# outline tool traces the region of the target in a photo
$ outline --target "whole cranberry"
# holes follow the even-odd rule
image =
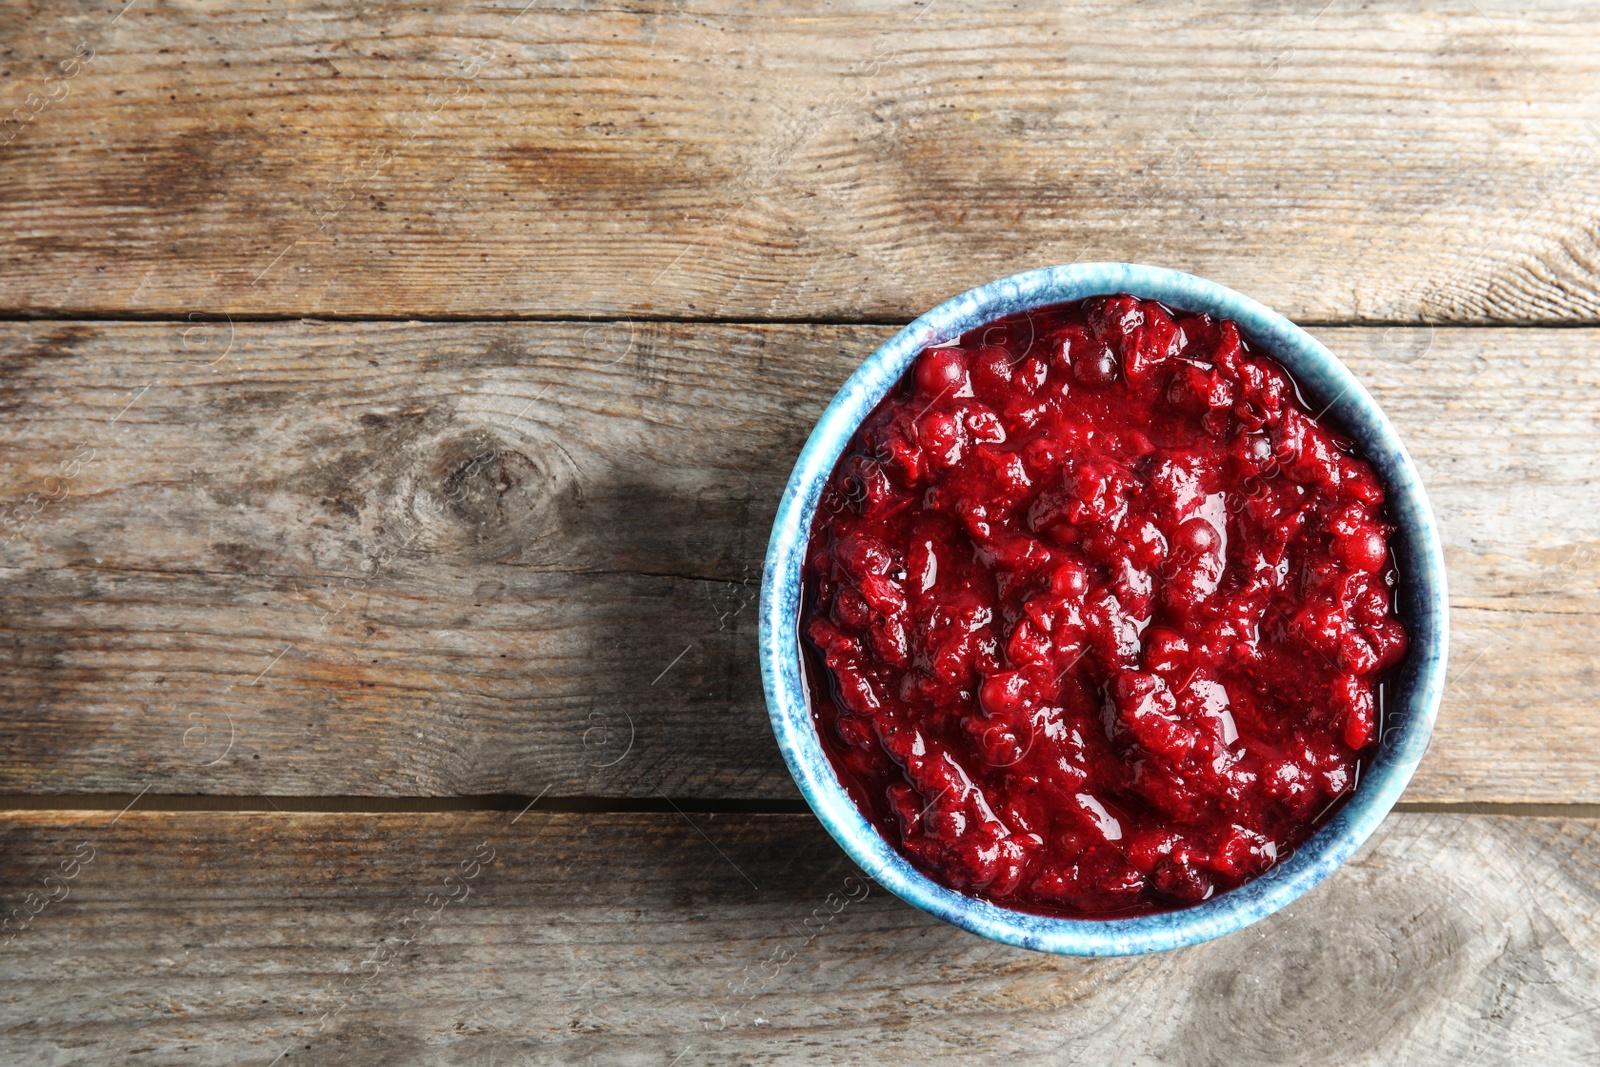
[[[980,701],[985,712],[992,716],[1011,719],[1027,708],[1029,702],[1027,681],[1022,671],[1008,671],[986,679],[980,689]]]
[[[922,392],[930,396],[942,396],[959,391],[966,381],[967,374],[966,355],[960,347],[940,347],[926,350],[918,360],[915,373],[917,385]]]
[[[1003,396],[1009,393],[1013,377],[1014,358],[1007,349],[997,346],[986,346],[978,350],[972,360],[970,372],[974,389],[986,396]]]
[[[1385,539],[1376,527],[1366,526],[1346,536],[1337,538],[1334,543],[1334,553],[1347,566],[1370,573],[1380,571],[1387,561],[1388,551]]]
[[[1092,346],[1084,355],[1074,357],[1072,364],[1073,375],[1078,382],[1088,386],[1103,386],[1115,382],[1118,375],[1117,359],[1108,346],[1100,344]]]
[[[918,442],[935,462],[944,466],[950,466],[959,462],[965,437],[962,422],[951,412],[939,410],[930,412],[923,417],[917,428]]]
[[[1068,560],[1056,568],[1051,574],[1051,592],[1062,599],[1081,601],[1088,591],[1089,585],[1089,574],[1087,568],[1081,563],[1074,560]]]
[[[1214,553],[1220,550],[1222,542],[1221,536],[1214,525],[1206,518],[1194,517],[1180,524],[1174,534],[1172,546],[1174,550],[1191,556]]]

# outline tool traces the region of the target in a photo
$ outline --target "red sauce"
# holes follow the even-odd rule
[[[1284,368],[1244,343],[1235,324],[1118,295],[1011,316],[920,355],[911,371],[862,424],[826,485],[808,547],[803,623],[813,710],[828,756],[858,806],[919,869],[949,887],[1027,912],[1105,918],[1182,907],[1241,884],[1287,857],[1354,789],[1362,756],[1376,741],[1380,686],[1406,654],[1379,478],[1346,437],[1314,417]]]

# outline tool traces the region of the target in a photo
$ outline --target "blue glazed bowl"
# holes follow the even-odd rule
[[[1324,346],[1271,309],[1224,286],[1177,271],[1123,263],[1085,263],[1027,271],[971,290],[922,315],[883,345],[849,378],[822,416],[801,453],[779,504],[764,566],[759,638],[764,689],[777,742],[798,787],[822,823],[858,866],[903,900],[969,931],[1004,943],[1051,953],[1096,956],[1148,953],[1196,944],[1245,927],[1292,902],[1330,874],[1367,839],[1400,797],[1428,745],[1443,688],[1448,632],[1446,579],[1440,539],[1417,471],[1394,428],[1364,388]],[[1306,843],[1261,877],[1203,903],[1173,912],[1107,920],[1071,920],[1018,912],[947,889],[916,870],[863,816],[844,789],[823,749],[809,707],[800,656],[798,625],[805,551],[821,491],[857,427],[922,351],[1010,313],[1116,292],[1160,301],[1171,307],[1235,320],[1249,341],[1287,366],[1313,403],[1323,405],[1375,464],[1387,488],[1390,513],[1400,530],[1395,546],[1411,649],[1385,711],[1380,744],[1350,800]]]

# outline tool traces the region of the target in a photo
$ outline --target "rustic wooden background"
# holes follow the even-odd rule
[[[886,0],[849,4],[479,0],[441,6],[289,0],[92,0],[71,6],[7,0],[0,12],[0,652],[0,1061],[23,1064],[1049,1064],[1595,1064],[1600,1057],[1600,723],[1594,695],[1600,584],[1600,11],[1575,3],[1197,0],[1163,6]],[[1090,961],[1044,957],[987,943],[924,916],[859,878],[800,803],[767,729],[755,663],[755,597],[774,502],[806,432],[840,381],[895,326],[958,290],[1028,267],[1084,258],[1160,262],[1237,286],[1306,324],[1348,362],[1398,422],[1422,468],[1447,541],[1455,641],[1440,728],[1405,803],[1355,860],[1296,905],[1241,934],[1157,958]]]

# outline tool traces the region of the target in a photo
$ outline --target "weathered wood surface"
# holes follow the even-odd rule
[[[472,795],[794,797],[766,723],[754,657],[755,597],[773,508],[796,452],[828,397],[889,327],[527,324],[38,324],[1,326],[0,500],[24,512],[1,549],[0,792]],[[1431,801],[1600,802],[1600,733],[1592,636],[1600,619],[1600,368],[1597,330],[1318,330],[1368,384],[1399,425],[1422,467],[1444,529],[1455,612],[1452,679],[1437,735],[1408,797]]]
[[[988,943],[927,916],[863,880],[811,818],[794,816],[566,815],[301,816],[143,813],[26,813],[0,832],[0,878],[6,911],[37,909],[0,950],[0,1056],[27,1064],[511,1064],[864,1063],[966,1064],[976,1062],[1210,1065],[1591,1063],[1600,1039],[1600,932],[1592,921],[1600,896],[1594,821],[1397,814],[1353,861],[1285,912],[1217,942],[1160,956],[1097,961],[1050,957]]]
[[[72,5],[17,0],[0,8],[4,112],[21,114],[0,138],[0,310],[77,313],[530,316],[613,314],[821,321],[906,318],[967,287],[1024,267],[1086,258],[1161,262],[1220,279],[1310,322],[1597,320],[1595,206],[1600,200],[1600,121],[1592,89],[1600,70],[1600,10],[1571,2],[1534,9],[1497,0],[1446,6],[1403,0],[1366,4],[1195,3],[1146,9],[1119,4],[862,2],[717,5],[681,0],[615,5],[492,0],[449,9],[271,0]]]

